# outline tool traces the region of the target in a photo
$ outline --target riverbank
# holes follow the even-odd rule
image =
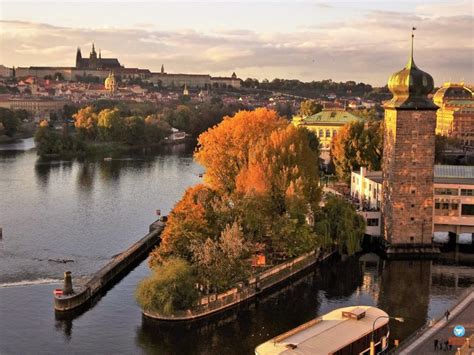
[[[325,260],[335,253],[334,251],[328,252],[324,252],[318,250],[303,255],[275,266],[250,278],[246,282],[223,293],[210,295],[201,298],[198,305],[190,309],[183,311],[175,311],[170,315],[164,315],[148,310],[142,311],[145,316],[153,319],[171,321],[188,321],[203,318],[228,309],[247,301],[275,286],[282,283],[317,263]]]
[[[430,322],[422,329],[418,331],[399,348],[394,351],[395,354],[407,355],[416,353],[421,355],[426,354],[432,354],[434,349],[434,342],[436,338],[440,343],[442,347],[446,340],[453,345],[449,351],[446,347],[444,352],[450,354],[455,354],[458,348],[463,346],[467,338],[471,337],[474,332],[474,326],[472,322],[474,318],[474,286],[465,291],[463,295],[453,307],[449,309],[450,314],[448,319],[444,315],[440,315],[437,319]],[[465,329],[465,336],[459,338],[454,336],[453,330],[456,325],[462,325]],[[465,354],[471,354],[466,351]]]

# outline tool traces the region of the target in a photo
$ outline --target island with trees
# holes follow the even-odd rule
[[[203,183],[189,188],[169,214],[160,245],[153,250],[149,259],[151,274],[137,285],[136,299],[145,313],[168,317],[185,312],[190,313],[207,298],[210,302],[221,299],[219,294],[245,289],[251,279],[256,280],[269,268],[302,260],[316,251],[337,249],[341,254],[352,254],[358,251],[365,227],[364,221],[350,204],[341,198],[328,196],[323,199],[319,185],[319,173],[318,168],[319,146],[317,137],[304,128],[296,128],[272,110],[261,108],[253,111],[241,111],[232,116],[225,117],[221,123],[200,135],[194,157],[206,170]]]
[[[116,152],[120,153],[135,148],[160,146],[174,129],[184,132],[191,138],[196,137],[202,132],[219,122],[223,116],[234,113],[243,107],[236,105],[224,105],[220,100],[194,105],[181,103],[174,106],[161,106],[149,102],[141,103],[107,100],[100,100],[83,107],[67,111],[72,119],[72,125],[65,121],[59,130],[46,121],[40,122],[35,138],[38,155],[43,157],[52,156],[65,156],[92,155],[96,154],[109,155]]]

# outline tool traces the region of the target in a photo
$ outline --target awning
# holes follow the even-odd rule
[[[446,232],[438,231],[433,233],[433,241],[436,243],[440,243],[444,244],[449,243],[449,232]]]
[[[473,244],[473,234],[471,233],[460,233],[459,236],[458,240],[458,244],[469,244],[467,245]]]

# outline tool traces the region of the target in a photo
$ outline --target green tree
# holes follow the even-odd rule
[[[329,240],[336,244],[340,253],[351,255],[360,250],[360,246],[365,232],[365,220],[355,210],[352,204],[339,197],[331,196],[327,200],[321,212],[321,215],[316,224],[316,230],[323,240]]]
[[[0,108],[0,123],[3,128],[5,135],[12,137],[15,135],[19,128],[21,123],[17,116],[16,117],[15,112],[9,109],[5,108]]]
[[[176,258],[171,258],[158,267],[152,269],[152,274],[139,283],[135,295],[137,301],[142,308],[147,311],[153,311],[165,315],[171,314],[175,311],[182,311],[188,309],[194,305],[199,298],[199,293],[195,286],[197,280],[193,268],[189,263],[182,259]]]
[[[313,100],[304,100],[300,105],[300,107],[299,114],[304,117],[311,116],[318,113],[322,111],[323,107],[321,104]]]

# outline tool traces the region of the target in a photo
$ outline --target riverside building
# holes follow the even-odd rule
[[[431,195],[434,203],[428,212],[431,218],[421,222],[420,230],[406,230],[407,235],[417,233],[428,238],[419,242],[430,243],[433,238],[446,241],[452,235],[456,240],[472,238],[474,231],[474,166],[434,165],[434,183]],[[373,236],[381,236],[383,232],[382,224],[383,220],[381,211],[383,180],[381,171],[368,171],[365,167],[351,173],[351,198],[358,207],[360,213],[367,222],[366,234]],[[432,235],[421,234],[421,228],[427,231],[433,231]]]
[[[436,92],[433,98],[434,102],[439,108],[436,113],[437,122],[436,127],[436,133],[446,136],[456,138],[462,140],[465,146],[474,147],[474,100],[472,90],[463,83],[455,83],[447,82]]]

